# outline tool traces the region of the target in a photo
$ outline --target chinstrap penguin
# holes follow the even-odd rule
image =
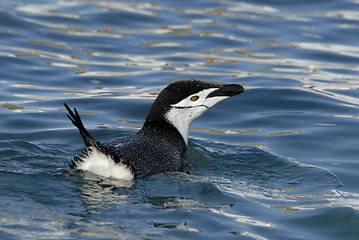
[[[157,173],[172,171],[184,171],[186,166],[184,161],[183,156],[187,148],[189,127],[193,121],[217,103],[225,99],[239,94],[245,91],[241,85],[235,84],[228,84],[222,85],[194,80],[187,81],[180,81],[172,83],[162,90],[152,105],[142,128],[134,135],[117,139],[107,143],[102,143],[98,141],[86,130],[76,109],[72,111],[65,102],[64,104],[69,114],[67,115],[73,124],[78,128],[86,146],[86,151],[82,156],[76,157],[72,160],[71,167],[75,169],[79,169],[107,177],[111,177],[119,179],[130,180],[137,177],[142,177]]]

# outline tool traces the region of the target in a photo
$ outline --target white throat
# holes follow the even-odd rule
[[[165,115],[165,117],[169,123],[170,123],[179,131],[183,138],[187,146],[188,140],[188,136],[189,128],[192,122],[217,103],[222,100],[228,98],[227,96],[218,96],[214,97],[206,98],[210,93],[218,89],[219,88],[209,88],[211,89],[206,89],[198,93],[192,95],[184,99],[178,103],[171,106],[171,108]],[[190,100],[192,96],[197,96],[199,97],[197,101],[192,101]]]
[[[172,108],[165,116],[168,121],[179,131],[183,138],[187,146],[188,140],[188,136],[189,128],[194,119],[198,117],[206,111],[208,109],[204,106],[199,106],[201,107],[195,107],[183,109],[179,108]]]

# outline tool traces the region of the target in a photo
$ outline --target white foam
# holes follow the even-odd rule
[[[87,155],[82,156],[80,161],[77,164],[77,168],[85,171],[89,171],[98,175],[106,177],[110,177],[123,180],[131,180],[135,178],[132,172],[129,167],[123,164],[119,163],[115,163],[111,156],[106,155],[97,150],[96,148],[91,147],[86,151],[88,151]]]

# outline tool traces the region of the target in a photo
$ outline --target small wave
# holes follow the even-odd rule
[[[334,192],[342,185],[341,179],[332,172],[326,169],[311,165],[303,164],[279,156],[261,147],[203,142],[198,146],[196,142],[190,147],[187,157],[199,167],[198,171],[198,175],[203,176],[205,175],[208,181],[212,182],[220,191],[249,199],[270,207],[276,207],[288,210],[318,207],[331,205],[333,196],[338,195]]]

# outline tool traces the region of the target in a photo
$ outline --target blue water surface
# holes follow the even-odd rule
[[[359,118],[359,2],[343,0],[309,1],[229,1],[225,0],[165,1],[22,0],[18,1],[1,0],[0,9],[0,239],[287,239],[359,239],[359,164],[358,160]],[[194,174],[176,173],[159,174],[129,182],[108,179],[89,173],[73,174],[68,166],[73,156],[84,152],[84,145],[78,132],[67,118],[63,102],[78,109],[87,128],[99,141],[106,142],[116,138],[133,134],[140,128],[156,95],[171,82],[186,79],[196,79],[221,83],[238,83],[246,87],[246,92],[216,105],[192,125],[187,156],[197,167]]]

